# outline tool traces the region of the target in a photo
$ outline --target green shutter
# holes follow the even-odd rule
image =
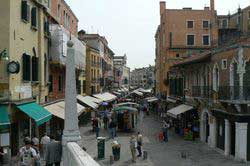
[[[21,17],[22,19],[27,21],[27,1],[22,1],[21,4]]]
[[[37,25],[37,11],[36,7],[33,7],[31,11],[31,25],[34,27],[38,26]]]

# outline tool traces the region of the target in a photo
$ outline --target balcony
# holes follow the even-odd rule
[[[218,95],[218,99],[221,100],[228,101],[245,102],[250,102],[250,86],[220,86],[219,88]]]

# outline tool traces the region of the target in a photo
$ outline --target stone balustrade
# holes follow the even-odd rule
[[[65,159],[63,165],[66,166],[100,166],[93,158],[80,147],[77,143],[73,142],[68,142],[66,148],[66,155],[65,153],[66,160]],[[66,164],[65,161],[67,162]]]

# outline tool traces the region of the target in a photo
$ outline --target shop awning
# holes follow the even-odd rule
[[[115,91],[111,92],[116,95],[121,95],[121,93]]]
[[[135,90],[131,93],[134,94],[135,94],[139,96],[143,96],[143,93],[136,90]]]
[[[172,99],[168,97],[166,100],[167,102],[176,103],[176,100]]]
[[[152,89],[146,89],[140,88],[136,90],[139,91],[143,93],[151,93]]]
[[[38,126],[50,120],[52,116],[53,115],[41,106],[34,102],[32,103],[17,105],[18,110],[19,109],[26,114],[35,121],[37,126]]]
[[[109,102],[114,100],[118,98],[114,95],[110,93],[106,92],[107,93],[103,93],[92,95],[95,97],[104,101]]]
[[[118,106],[130,106],[131,105],[132,106],[139,107],[139,104],[132,102],[126,102],[122,103],[119,103],[114,106],[120,107]]]
[[[167,111],[167,115],[168,115],[174,118],[177,118],[178,115],[190,110],[194,108],[193,107],[188,105],[182,104],[178,106],[171,109]]]
[[[0,105],[0,126],[7,125],[11,124],[10,123],[10,121],[8,113],[8,106],[4,105]]]
[[[95,102],[94,102],[96,98],[95,98],[88,96],[84,96],[78,95],[77,98],[79,100],[79,104],[81,102],[94,109],[98,108],[98,104]]]
[[[137,109],[133,107],[121,106],[122,107],[117,107],[113,108],[113,111],[125,111],[134,112],[138,112],[138,110]]]
[[[55,103],[54,103],[50,105],[43,107],[46,109],[52,114],[57,117],[64,120],[65,118],[65,102],[63,101]],[[85,111],[85,107],[84,107],[81,105],[77,103],[77,108],[78,116],[79,116]]]
[[[158,101],[159,100],[155,97],[153,97],[147,100],[149,103],[152,102]]]

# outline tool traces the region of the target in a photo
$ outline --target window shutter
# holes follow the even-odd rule
[[[33,56],[32,59],[32,81],[38,81],[38,58]]]
[[[30,21],[30,7],[27,3],[27,7],[26,18],[27,16],[26,21]]]
[[[21,17],[22,19],[27,21],[27,1],[22,1],[21,4]]]
[[[23,80],[26,81],[30,81],[31,80],[30,75],[31,74],[30,71],[31,70],[30,67],[31,69],[30,62],[30,56],[24,53],[23,56]]]
[[[37,11],[36,7],[33,7],[31,11],[31,25],[35,27],[37,26]]]

